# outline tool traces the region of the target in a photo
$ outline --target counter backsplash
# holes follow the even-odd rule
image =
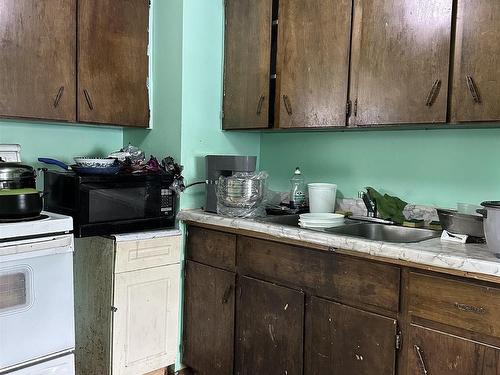
[[[433,221],[439,221],[438,215],[435,207],[422,205],[412,204],[408,204],[405,208],[403,213],[406,219],[411,220],[415,219],[420,220],[424,220],[426,225]],[[351,212],[355,215],[365,216],[367,212],[366,208],[362,199],[354,198],[337,198],[336,203],[336,211],[342,211]]]

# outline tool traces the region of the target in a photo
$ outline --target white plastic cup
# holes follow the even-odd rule
[[[309,208],[311,213],[332,213],[335,209],[335,205],[337,185],[328,183],[308,183],[309,204]]]

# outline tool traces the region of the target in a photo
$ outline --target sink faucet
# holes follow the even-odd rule
[[[362,191],[358,193],[358,197],[363,200],[367,210],[367,216],[358,216],[356,215],[350,216],[350,219],[357,220],[373,222],[385,224],[395,224],[391,221],[378,218],[377,203],[370,197],[368,192]]]
[[[376,201],[372,200],[367,192],[363,191],[359,192],[358,193],[358,197],[362,199],[366,207],[367,211],[367,217],[376,218],[377,218],[377,208]]]

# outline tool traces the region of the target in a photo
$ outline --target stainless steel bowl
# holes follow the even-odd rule
[[[469,235],[470,236],[484,238],[483,217],[478,215],[463,214],[458,212],[454,210],[442,209],[437,209],[438,216],[442,226],[444,230],[457,234]]]
[[[221,178],[218,183],[217,190],[217,195],[220,203],[227,207],[244,208],[249,208],[254,207],[262,203],[264,197],[265,183],[265,179],[235,176],[225,178]]]

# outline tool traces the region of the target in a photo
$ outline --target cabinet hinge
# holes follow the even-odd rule
[[[352,104],[351,100],[347,100],[346,107],[346,114],[348,118],[351,116],[351,112]]]
[[[401,332],[398,332],[396,335],[395,342],[395,346],[396,350],[400,350],[401,348],[402,340],[402,336]]]
[[[356,98],[354,102],[353,110],[354,116],[355,118],[357,115],[358,103],[358,99]]]
[[[221,118],[224,119],[224,110],[221,110]]]

